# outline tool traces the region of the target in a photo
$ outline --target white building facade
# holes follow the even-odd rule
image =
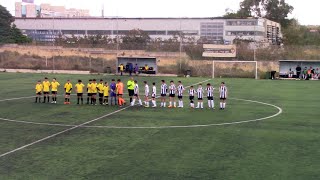
[[[37,41],[52,41],[60,34],[63,36],[68,36],[73,35],[77,36],[94,35],[99,34],[114,37],[125,35],[129,31],[133,29],[140,29],[148,33],[151,38],[157,38],[168,39],[176,35],[178,36],[182,34],[187,37],[193,37],[196,39],[204,38],[213,43],[221,43],[221,41],[225,43],[231,44],[235,38],[267,43],[274,43],[281,38],[281,28],[280,24],[263,18],[241,19],[229,19],[207,18],[91,18],[59,18],[53,17],[51,18],[16,18],[15,23],[20,30],[25,34]]]

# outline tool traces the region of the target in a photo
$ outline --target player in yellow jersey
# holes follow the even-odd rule
[[[100,105],[103,105],[103,100],[104,92],[103,87],[104,89],[104,84],[102,79],[100,79],[100,82],[97,86],[98,91],[99,95],[99,101]]]
[[[78,82],[75,86],[75,90],[77,94],[77,103],[78,105],[81,98],[81,104],[83,104],[83,89],[85,86],[82,82],[82,80],[78,80]]]
[[[43,84],[42,86],[40,79],[38,82],[37,80],[37,83],[35,87],[36,93],[36,97],[35,102],[36,104],[39,98],[39,104],[41,101],[41,97],[43,88]]]
[[[87,85],[87,104],[89,104],[89,99],[91,102],[92,105],[92,101],[91,88],[92,80],[90,79]]]
[[[58,87],[60,86],[59,82],[56,81],[56,77],[55,79],[54,77],[51,83],[51,87],[52,101],[51,103],[58,103],[56,102],[57,100],[57,95]]]
[[[65,100],[64,104],[70,104],[70,97],[72,89],[72,85],[70,81],[71,80],[67,80],[67,82],[64,86],[65,92]]]
[[[93,79],[93,82],[91,84],[91,89],[92,101],[92,105],[96,105],[96,97],[98,90],[97,91],[97,86],[96,79]]]
[[[103,88],[104,101],[103,105],[108,105],[109,91],[109,87],[108,82],[105,82],[105,84]]]
[[[47,99],[47,103],[48,101],[49,103],[49,98],[50,84],[51,86],[50,82],[49,82],[47,77],[45,77],[43,83],[42,82],[43,86],[43,93],[44,99],[43,103],[45,103],[46,101],[46,97]]]

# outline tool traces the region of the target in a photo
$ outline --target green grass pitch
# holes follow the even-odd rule
[[[242,79],[212,79],[204,83],[211,82],[217,88],[221,81],[225,81],[229,90],[229,97],[226,110],[222,111],[218,110],[217,90],[215,90],[215,111],[207,109],[190,109],[188,98],[184,98],[185,108],[181,109],[131,107],[85,125],[99,127],[79,127],[1,157],[0,158],[0,179],[158,179],[242,179],[246,180],[255,179],[301,179],[306,180],[319,179],[320,175],[320,98],[319,93],[320,85],[319,81],[281,81]],[[36,81],[47,76],[50,80],[55,76],[62,85],[69,78],[74,84],[78,79],[82,79],[86,85],[88,79],[92,78],[109,80],[120,77],[97,75],[63,75],[41,74],[0,73],[0,155],[72,127],[62,125],[78,125],[119,110],[118,107],[103,106],[77,105],[75,97],[71,98],[71,105],[63,105],[63,97],[58,96],[58,104],[34,104],[34,98],[13,99],[23,97],[34,96],[34,88]],[[185,87],[208,79],[205,78],[135,77],[143,88],[142,81],[146,79],[149,83],[156,82],[158,93],[161,79],[178,81],[182,80]],[[240,100],[235,98],[257,101],[277,106],[284,111],[277,116],[261,121],[229,125],[217,126],[220,124],[259,119],[277,114],[280,109],[264,104]],[[215,126],[186,128],[156,128],[161,127],[206,125],[215,123]],[[126,82],[129,77],[125,76],[121,79]],[[58,124],[63,126],[51,126],[47,124]],[[11,122],[4,119],[19,121],[24,122]],[[62,86],[58,92],[62,96]]]

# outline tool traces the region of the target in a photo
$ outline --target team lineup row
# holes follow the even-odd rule
[[[124,85],[119,78],[116,82],[113,78],[111,83],[105,82],[101,79],[98,84],[95,79],[90,79],[86,87],[80,79],[74,86],[68,79],[64,86],[64,97],[65,99],[64,104],[70,104],[70,96],[73,89],[77,94],[77,104],[83,104],[84,102],[83,94],[85,89],[87,93],[87,100],[86,104],[97,105],[97,94],[98,96],[100,105],[109,105],[109,97],[110,99],[110,105],[119,105],[120,107],[126,104],[126,103],[123,97],[124,93]],[[160,93],[160,107],[166,107],[167,95],[169,96],[169,108],[176,108],[174,107],[183,108],[184,106],[183,99],[183,95],[186,90],[181,81],[178,81],[177,87],[172,80],[168,86],[164,80],[161,80]],[[203,102],[205,91],[208,102],[208,108],[214,109],[214,88],[209,82],[204,89],[200,83],[196,89],[192,86],[187,90],[189,97],[191,109],[192,108],[203,108]],[[52,103],[57,103],[58,88],[60,84],[55,77],[50,83],[47,77],[45,77],[42,83],[40,79],[35,86],[36,94],[35,103],[39,102],[40,104],[42,93],[44,98],[42,103],[49,103],[50,99],[49,95],[51,90]],[[138,101],[138,105],[142,106],[143,104],[140,95],[138,82],[131,77],[130,78],[127,83],[128,94],[130,99],[130,105],[134,106],[136,101]],[[156,83],[153,81],[151,92],[147,81],[144,81],[144,107],[150,107],[149,102],[153,103],[151,107],[157,107],[156,99],[157,97],[157,90]],[[219,89],[220,109],[225,109],[228,92],[224,82],[221,82]],[[176,106],[176,95],[178,99],[178,106]],[[197,106],[195,107],[195,96],[197,99]]]

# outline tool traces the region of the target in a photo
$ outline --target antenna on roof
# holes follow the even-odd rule
[[[101,17],[104,18],[104,2],[102,5],[101,14],[102,12]]]

